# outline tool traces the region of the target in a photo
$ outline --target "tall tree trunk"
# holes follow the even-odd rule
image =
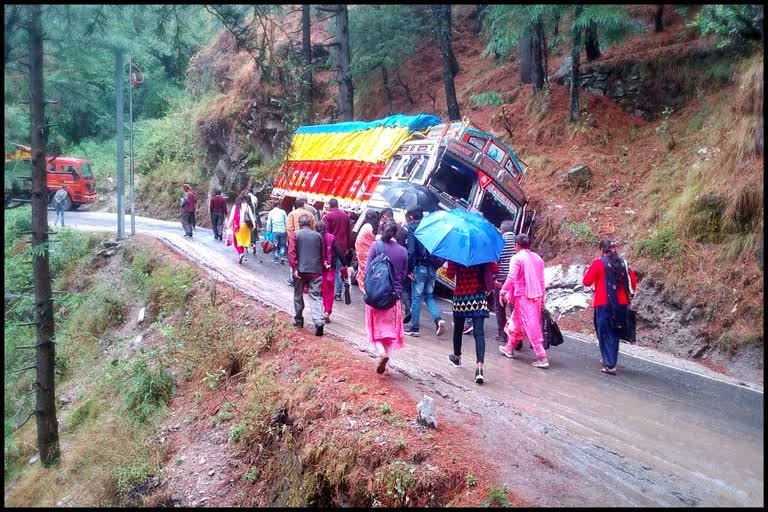
[[[585,31],[585,46],[587,61],[590,62],[600,57],[601,54],[599,46],[597,27],[596,22],[590,22]]]
[[[410,89],[404,81],[400,75],[399,68],[397,68],[395,77],[397,81],[398,85],[402,87],[411,106],[415,103],[411,93]]]
[[[302,4],[302,52],[304,60],[304,70],[302,80],[302,96],[304,104],[304,118],[303,120],[305,124],[311,124],[313,119],[313,87],[311,33],[310,4]]]
[[[47,467],[56,463],[60,456],[55,400],[55,355],[54,336],[55,332],[49,261],[47,212],[48,196],[45,155],[46,133],[44,115],[43,66],[43,36],[40,5],[33,5],[31,9],[31,21],[29,27],[31,132],[30,136],[32,163],[32,244],[35,249],[33,257],[33,274],[37,331],[36,370],[36,415],[38,450],[43,465]]]
[[[532,65],[531,82],[535,91],[542,90],[544,83],[544,72],[542,58],[541,38],[539,32],[539,25],[537,22],[529,34],[532,59]]]
[[[546,35],[542,18],[540,16],[537,23],[537,30],[539,38],[539,42],[541,49],[541,55],[543,75],[544,84],[548,84],[548,47],[547,42]]]
[[[488,4],[477,4],[470,15],[470,19],[475,23],[472,28],[472,32],[474,36],[478,36],[482,31],[483,21],[487,10]]]
[[[655,32],[658,33],[663,32],[664,27],[663,26],[663,20],[664,4],[657,4],[655,12],[654,19]]]
[[[526,84],[532,83],[533,69],[532,39],[529,32],[525,32],[518,43],[519,66],[521,82]]]
[[[392,91],[390,85],[389,78],[386,66],[382,66],[382,77],[383,87],[385,94],[387,102],[387,114],[391,116],[393,112],[392,97]]]
[[[581,30],[576,25],[575,21],[581,14],[583,9],[583,5],[576,5],[574,12],[574,22],[572,26],[572,46],[571,55],[572,61],[570,81],[570,121],[574,122],[578,121],[580,112],[579,109],[579,97],[578,93],[579,85],[579,61],[581,46]]]
[[[436,28],[441,55],[442,65],[442,75],[445,88],[448,117],[452,121],[461,119],[460,112],[456,95],[455,87],[451,65],[451,54],[452,54],[450,33],[449,28],[449,19],[450,5],[440,4],[432,6],[433,14],[436,24]]]
[[[339,100],[339,110],[342,121],[352,121],[354,117],[353,94],[353,85],[351,76],[350,65],[349,28],[347,4],[339,4],[336,18],[336,39],[338,52],[337,56],[338,66]]]
[[[553,38],[556,38],[559,34],[560,14],[555,14],[554,19]]]
[[[452,41],[452,11],[451,4],[445,4],[447,29],[449,40]],[[459,65],[452,48],[452,44],[450,44],[449,47],[450,62],[452,75],[454,76],[459,73],[460,69]]]

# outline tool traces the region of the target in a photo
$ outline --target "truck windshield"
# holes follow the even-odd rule
[[[459,166],[455,165],[453,161],[448,158],[444,158],[438,169],[433,175],[430,180],[430,185],[442,192],[451,196],[466,206],[472,202],[476,188],[477,178],[477,174],[459,164]]]
[[[82,177],[85,178],[93,178],[93,174],[92,172],[91,165],[88,163],[81,163],[80,170],[81,168]]]

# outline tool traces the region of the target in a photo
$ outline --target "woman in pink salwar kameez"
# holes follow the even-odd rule
[[[549,368],[547,355],[543,345],[542,324],[542,310],[544,306],[545,293],[544,274],[544,262],[538,254],[529,250],[530,243],[528,235],[522,234],[516,237],[515,244],[516,253],[510,260],[509,273],[500,293],[500,297],[504,303],[510,302],[514,304],[513,316],[508,321],[504,331],[508,334],[508,345],[499,347],[500,352],[508,357],[513,358],[514,347],[528,336],[537,358],[531,365],[538,368]]]
[[[358,234],[355,243],[355,251],[358,263],[357,276],[358,285],[361,291],[364,295],[364,279],[370,248],[375,239],[379,226],[379,213],[370,209],[366,211],[363,225]]]
[[[328,263],[334,261],[334,254],[340,261],[344,261],[345,255],[335,238],[331,233],[327,233],[324,222],[318,221],[316,224],[316,230],[323,237],[325,244],[325,260],[327,263],[322,275],[322,280],[321,293],[324,309],[324,319],[326,323],[331,323],[330,316],[333,310],[333,305],[335,293],[335,268]],[[341,267],[340,271],[342,280],[346,280],[347,276],[347,271],[346,267]]]
[[[367,262],[370,263],[379,253],[381,244],[384,253],[389,259],[392,265],[392,272],[394,291],[398,298],[397,302],[391,307],[385,310],[374,308],[366,304],[365,308],[368,339],[373,345],[379,355],[379,362],[376,369],[377,373],[382,374],[394,350],[398,350],[404,346],[404,332],[400,299],[403,282],[406,277],[407,269],[407,251],[394,240],[397,230],[397,225],[393,222],[386,224],[382,233],[382,243],[376,242],[371,246]]]

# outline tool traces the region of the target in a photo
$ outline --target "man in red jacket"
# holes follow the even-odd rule
[[[223,226],[228,214],[226,200],[221,194],[220,189],[214,189],[210,201],[209,210],[214,237],[214,239],[223,240]]]
[[[595,292],[593,301],[595,330],[598,338],[601,355],[602,372],[611,375],[615,376],[619,347],[619,336],[627,318],[627,309],[637,284],[637,279],[635,274],[618,254],[616,250],[617,246],[615,242],[605,239],[600,242],[601,257],[594,260],[586,272],[582,282],[586,286],[594,286]]]
[[[352,239],[350,218],[349,214],[339,208],[337,198],[331,198],[328,203],[330,210],[322,218],[326,228],[326,232],[332,234],[342,250],[346,255],[351,248],[351,243]],[[335,300],[341,301],[342,282],[340,268],[347,266],[347,261],[342,262],[335,258]]]
[[[184,236],[192,238],[194,225],[194,218],[196,203],[196,199],[195,194],[190,185],[185,183],[182,187],[185,193],[182,199],[181,208],[181,221],[185,232]]]

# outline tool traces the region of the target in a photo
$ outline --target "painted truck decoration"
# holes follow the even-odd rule
[[[497,227],[506,219],[514,222],[516,233],[529,232],[535,216],[535,211],[527,211],[527,199],[521,187],[527,170],[511,148],[489,133],[476,129],[469,120],[447,123],[434,116],[422,114],[413,116],[396,115],[372,122],[351,122],[328,125],[300,127],[295,133],[272,192],[272,198],[281,201],[281,206],[289,211],[294,200],[300,195],[306,196],[309,202],[321,210],[332,196],[339,200],[340,207],[348,211],[356,222],[354,232],[360,228],[365,210],[392,207],[398,222],[404,222],[405,210],[419,203],[427,212],[442,209],[462,208],[480,213]],[[452,287],[452,283],[439,270],[438,275],[441,282]],[[409,194],[393,194],[394,189],[405,189]],[[397,195],[403,200],[393,201]]]

